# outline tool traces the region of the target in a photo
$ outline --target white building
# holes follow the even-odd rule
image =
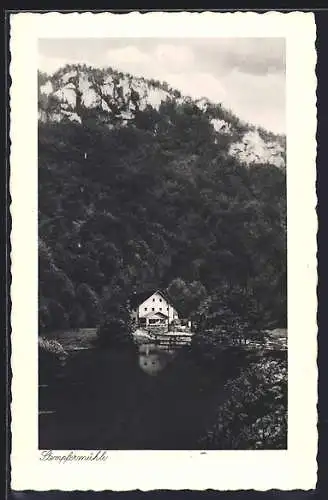
[[[166,295],[158,290],[150,295],[143,296],[140,300],[140,296],[135,297],[137,303],[133,305],[133,311],[132,316],[139,326],[168,326],[175,320],[179,319],[178,313]]]

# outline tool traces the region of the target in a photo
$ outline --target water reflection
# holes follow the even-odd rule
[[[166,367],[169,361],[171,361],[175,355],[175,351],[162,348],[155,344],[148,343],[144,343],[139,346],[139,365],[141,369],[145,372],[150,375],[156,375]]]

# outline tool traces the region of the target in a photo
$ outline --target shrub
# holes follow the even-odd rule
[[[111,347],[120,349],[123,348],[132,348],[134,344],[132,333],[132,321],[128,310],[123,306],[118,305],[108,312],[98,328],[97,333],[99,344],[105,347]]]
[[[284,449],[287,445],[287,369],[285,361],[273,359],[263,359],[251,364],[248,368],[243,370],[239,376],[226,384],[225,389],[228,393],[228,399],[218,407],[216,421],[212,428],[208,430],[207,434],[200,439],[200,444],[206,448],[213,449]]]
[[[97,331],[98,340],[100,345],[106,347],[112,347],[117,349],[130,348],[134,345],[133,337],[131,331],[128,330],[126,323],[122,319],[118,318],[106,318],[99,327]]]
[[[49,340],[43,337],[39,337],[38,341],[39,353],[39,382],[48,382],[54,379],[60,375],[63,367],[67,359],[68,354],[67,353],[59,342],[55,340]]]

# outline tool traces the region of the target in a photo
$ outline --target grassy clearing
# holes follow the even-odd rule
[[[90,329],[83,328],[85,329],[80,329],[64,330],[56,331],[46,335],[47,340],[53,339],[59,342],[67,352],[72,351],[83,349],[89,349],[94,347],[94,343],[97,337],[97,332],[96,328],[88,328]]]

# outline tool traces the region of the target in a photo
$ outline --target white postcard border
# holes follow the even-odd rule
[[[316,483],[317,425],[317,354],[316,291],[317,281],[316,238],[317,228],[315,183],[316,179],[316,109],[315,42],[316,32],[313,14],[296,12],[286,14],[274,12],[261,14],[251,13],[156,13],[102,14],[83,13],[61,14],[52,12],[43,14],[21,13],[11,15],[10,49],[11,53],[10,74],[12,81],[10,92],[11,119],[10,192],[12,199],[10,209],[12,220],[11,245],[12,357],[12,421],[11,486],[13,490],[107,490],[120,491],[137,489],[146,491],[157,489],[224,490],[313,489]],[[289,370],[288,409],[288,451],[108,451],[108,461],[93,463],[56,463],[41,460],[38,448],[37,309],[38,285],[37,256],[37,78],[38,58],[37,43],[39,38],[83,38],[88,37],[152,37],[156,38],[229,37],[285,37],[287,44],[287,90],[286,95],[287,141],[288,243],[288,365]]]

